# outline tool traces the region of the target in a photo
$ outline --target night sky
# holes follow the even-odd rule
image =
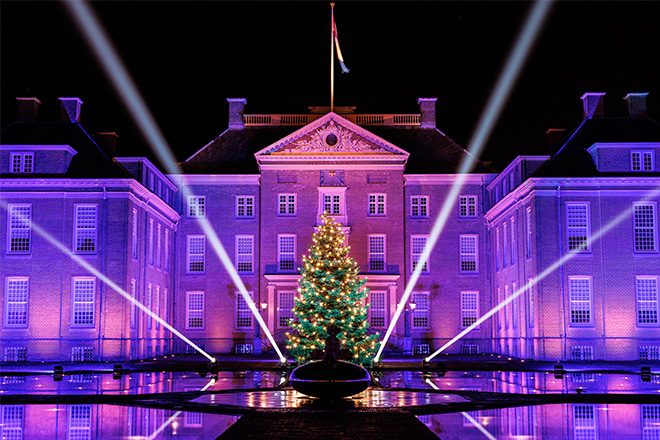
[[[329,106],[330,12],[329,2],[110,2],[91,2],[178,159],[184,160],[227,128],[227,97],[245,97],[248,102],[246,113],[307,113],[307,106]],[[531,4],[526,2],[338,2],[334,8],[342,52],[351,73],[336,76],[335,105],[357,106],[357,113],[418,113],[417,97],[437,97],[437,128],[466,147]],[[481,158],[500,170],[518,154],[546,154],[546,128],[575,128],[583,118],[580,97],[585,92],[605,92],[606,115],[625,116],[623,97],[627,92],[648,92],[649,116],[660,120],[660,2],[560,2],[556,3]],[[15,119],[17,96],[35,96],[42,101],[42,116],[58,113],[58,96],[79,96],[84,102],[81,120],[88,132],[117,131],[121,156],[148,155],[145,143],[65,7],[59,2],[0,2],[0,56],[1,120],[3,128]]]

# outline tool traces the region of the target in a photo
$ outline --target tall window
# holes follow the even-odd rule
[[[594,405],[573,405],[573,418],[574,438],[582,440],[597,440],[597,435],[596,414]]]
[[[146,302],[147,302],[146,306],[149,311],[149,312],[153,312],[153,287],[151,283],[149,283],[147,287],[147,295]],[[153,319],[151,313],[147,313],[146,320],[146,329],[151,330],[152,328]]]
[[[386,268],[385,247],[386,235],[368,235],[368,253],[369,271],[384,271]]]
[[[283,271],[294,271],[296,268],[295,260],[296,254],[296,235],[292,234],[278,234],[278,270]]]
[[[648,276],[638,276],[636,279],[636,289],[638,320],[638,324],[658,324],[658,277]]]
[[[497,328],[501,330],[504,319],[504,308],[500,308],[498,312],[497,319],[498,317],[497,324]],[[502,295],[502,291],[500,287],[498,287],[497,290],[497,304],[501,304],[503,300]]]
[[[72,300],[72,326],[93,326],[95,322],[95,278],[87,277],[73,277]]]
[[[130,306],[130,328],[136,328],[137,312],[137,307],[133,301],[131,301]],[[134,300],[137,300],[137,294],[136,281],[133,277],[131,280],[130,291],[131,298]]]
[[[278,315],[278,327],[285,327],[289,326],[289,322],[295,317],[292,311],[295,305],[294,298],[294,292],[279,292]]]
[[[425,218],[429,216],[429,211],[428,207],[429,203],[429,196],[411,196],[410,200],[411,204],[410,218]]]
[[[373,216],[386,215],[386,194],[368,194],[368,215]]]
[[[642,440],[648,440],[656,439],[660,438],[660,405],[641,405],[642,421]]]
[[[69,407],[68,422],[68,440],[91,440],[92,436],[91,430],[92,424],[92,405],[72,405]]]
[[[459,197],[459,217],[464,218],[477,217],[477,196],[471,196],[463,195]]]
[[[132,258],[137,261],[138,253],[138,244],[137,240],[138,222],[138,213],[137,209],[133,208],[132,213],[132,227],[131,238]]]
[[[10,168],[12,173],[32,173],[34,170],[34,154],[31,152],[27,153],[11,153],[11,159]]]
[[[633,203],[634,229],[635,251],[640,252],[653,252],[658,251],[656,229],[657,231],[656,211],[656,207],[655,203]]]
[[[206,207],[205,196],[188,196],[188,218],[202,218],[206,217]]]
[[[569,277],[570,314],[571,324],[592,324],[592,301],[591,278],[579,276]]]
[[[283,216],[292,215],[296,215],[296,194],[278,194],[278,215]]]
[[[205,236],[195,235],[189,235],[187,238],[187,263],[188,273],[205,273]]]
[[[236,218],[254,218],[254,196],[236,196],[236,212],[235,214]]]
[[[515,265],[516,253],[516,242],[515,237],[516,239],[515,219],[511,217],[510,224],[510,261],[511,265]]]
[[[414,271],[417,266],[418,261],[420,260],[428,239],[428,235],[411,235],[411,271]],[[428,265],[428,259],[422,268],[422,272],[427,273],[429,272]]]
[[[588,241],[589,233],[589,205],[586,203],[566,203],[567,227],[567,245],[569,251],[590,251],[590,245]]]
[[[198,292],[187,292],[186,317],[187,329],[200,329],[204,328],[204,292],[196,291]]]
[[[379,292],[373,291],[369,293],[370,297],[370,304],[369,310],[370,326],[377,328],[384,328],[386,325],[386,292]]]
[[[593,360],[595,359],[593,346],[570,346],[572,360]],[[595,380],[594,375],[589,373],[572,373],[572,381],[577,383],[582,382],[591,382]]]
[[[238,329],[247,329],[252,328],[252,313],[247,303],[242,294],[236,294],[236,316],[235,327]],[[250,299],[253,295],[250,291]]]
[[[250,235],[236,235],[236,268],[238,273],[253,273],[253,246],[254,236]]]
[[[478,318],[478,292],[474,291],[467,291],[465,292],[461,292],[461,327],[464,328],[468,327],[476,322]]]
[[[9,227],[9,244],[8,249],[9,253],[30,253],[31,229],[31,204],[10,204],[8,209],[9,215],[8,223]]]
[[[161,225],[160,222],[157,226],[157,231],[156,252],[156,265],[159,270],[162,266],[161,234]]]
[[[97,239],[97,205],[75,205],[75,231],[74,235],[75,245],[75,251],[78,253],[96,253],[97,249],[96,243]]]
[[[429,309],[428,292],[413,292],[411,296],[413,301],[416,305],[415,309],[412,312],[412,328],[420,329],[429,327]]]
[[[478,235],[460,235],[460,273],[478,273]]]
[[[0,438],[10,440],[23,440],[24,410],[24,406],[20,405],[2,405],[2,424],[0,430]]]
[[[169,314],[168,301],[168,291],[165,287],[163,290],[163,312],[162,317],[165,322],[169,324],[169,322],[170,324],[168,312]],[[167,334],[167,330],[166,328],[166,332]]]
[[[505,318],[505,328],[509,329],[510,323],[510,316],[511,304],[509,303],[502,309],[504,310]],[[509,292],[509,288],[508,284],[504,286],[504,297],[505,301],[508,300],[509,296],[510,296]]]
[[[169,229],[165,228],[164,247],[164,269],[166,272],[169,271]]]
[[[526,207],[526,239],[527,237],[526,244],[526,257],[531,259],[532,251],[532,222],[531,207]]]
[[[500,232],[499,228],[496,228],[495,235],[496,258],[496,270],[499,270],[501,266],[501,253],[500,236]]]
[[[534,299],[533,286],[531,285],[532,279],[531,277],[528,281],[528,305],[528,327],[534,327],[535,313],[534,306]]]
[[[155,289],[155,294],[153,311],[156,318],[160,318],[160,286],[157,285]],[[154,319],[155,321],[155,328],[158,329],[160,328],[160,322],[158,319]]]
[[[154,261],[154,221],[153,219],[149,219],[149,225],[148,248],[148,259],[149,265],[153,265]]]
[[[503,251],[502,268],[506,268],[508,264],[508,230],[506,221],[505,221],[502,226],[503,244]]]
[[[631,171],[654,171],[654,162],[653,151],[631,151]]]
[[[27,327],[28,321],[28,292],[29,282],[27,277],[11,277],[6,279],[5,302],[5,314],[4,325],[7,327]]]
[[[515,296],[511,303],[512,307],[512,324],[513,328],[517,328],[519,320],[519,297],[520,296]],[[512,289],[511,294],[516,295],[517,291],[517,283],[512,281]]]

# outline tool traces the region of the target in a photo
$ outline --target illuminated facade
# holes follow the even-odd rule
[[[370,325],[383,334],[391,319],[444,200],[457,179],[456,168],[469,153],[436,128],[434,98],[419,98],[420,114],[356,114],[352,107],[315,108],[303,115],[248,115],[244,99],[229,99],[229,128],[181,164],[181,174],[165,176],[146,158],[115,157],[108,133],[93,140],[78,123],[81,103],[77,98],[61,98],[63,122],[35,122],[36,98],[19,99],[19,121],[4,130],[1,163],[3,209],[0,230],[3,255],[2,349],[5,360],[107,360],[141,358],[188,350],[170,332],[46,242],[35,228],[43,228],[156,314],[211,353],[251,352],[269,348],[255,336],[255,322],[197,220],[204,216],[214,228],[255,303],[264,305],[263,316],[278,341],[282,339],[296,292],[299,267],[324,210],[344,224],[347,241],[369,287]],[[660,159],[660,125],[646,117],[645,94],[628,94],[629,118],[604,118],[601,93],[584,95],[585,120],[552,155],[518,157],[499,175],[480,161],[466,180],[453,212],[413,292],[414,310],[406,313],[411,333],[400,319],[387,350],[431,353],[531,280],[544,278],[448,350],[454,353],[501,353],[534,359],[650,359],[659,357],[658,278],[659,270],[657,205],[660,180],[656,165]],[[586,237],[598,232],[627,208],[632,213],[614,225],[610,233],[580,249]],[[576,247],[580,251],[546,276],[543,272]],[[181,196],[184,182],[192,195]]]

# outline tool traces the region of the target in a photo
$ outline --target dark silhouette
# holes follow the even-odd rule
[[[339,333],[339,329],[335,325],[328,327],[328,336],[325,341],[325,348],[324,352],[323,361],[327,366],[332,368],[336,367],[338,360],[339,356],[339,352],[341,344],[340,340],[335,336]]]

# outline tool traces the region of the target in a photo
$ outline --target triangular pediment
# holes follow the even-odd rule
[[[371,159],[379,163],[384,160],[405,163],[409,153],[352,122],[334,112],[330,112],[314,121],[256,153],[255,156],[260,163],[267,162],[279,162],[283,160],[303,161],[308,160],[340,160],[344,161],[359,157],[361,162]]]

